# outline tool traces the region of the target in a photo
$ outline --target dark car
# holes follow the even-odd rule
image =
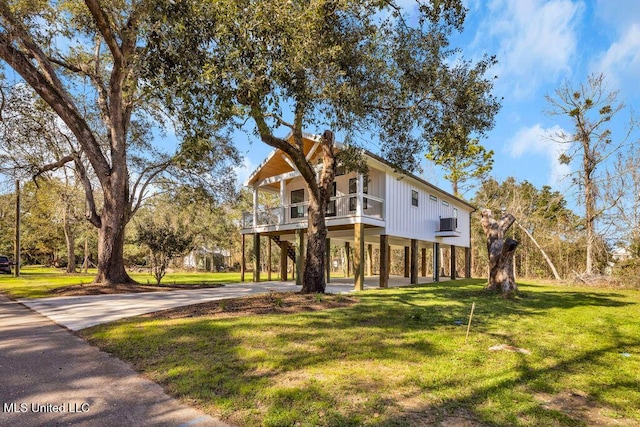
[[[11,274],[11,266],[12,264],[8,257],[4,256],[0,256],[0,272],[5,272],[9,274]]]

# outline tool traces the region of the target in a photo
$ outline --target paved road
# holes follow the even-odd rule
[[[225,424],[195,409],[185,406],[166,395],[160,386],[139,376],[128,365],[91,346],[68,331],[35,312],[18,303],[0,295],[0,426],[105,426],[225,426]]]

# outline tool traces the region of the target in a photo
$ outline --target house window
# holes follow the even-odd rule
[[[418,191],[414,190],[412,190],[412,198],[411,202],[412,206],[417,207],[418,207],[418,200],[419,194],[418,196]]]
[[[349,194],[357,194],[357,178],[350,178],[349,180],[348,191],[349,189]],[[349,210],[351,211],[355,211],[357,207],[357,197],[350,197],[349,200]]]
[[[349,189],[349,194],[356,194],[357,192],[357,178],[350,178],[348,187]]]
[[[297,190],[291,191],[291,204],[294,205],[290,207],[291,215],[291,219],[300,218],[304,218],[304,205],[301,204],[304,203],[304,189]]]
[[[349,194],[357,194],[357,182],[358,178],[349,178]],[[354,212],[357,208],[357,196],[349,197],[349,210]],[[363,193],[368,195],[368,176],[365,175],[363,178]],[[364,197],[363,202],[363,209],[368,209],[368,199]]]
[[[456,218],[458,217],[458,210],[457,208],[453,208],[453,217]]]
[[[337,213],[336,208],[336,200],[334,199],[335,200],[330,200],[327,205],[326,214],[326,216],[330,216],[332,217],[336,216]],[[334,180],[330,189],[332,198],[333,197],[335,197],[337,193],[337,188],[336,183]]]
[[[436,196],[432,195],[429,195],[429,197],[430,201],[434,202],[438,202],[436,201],[438,200]]]
[[[442,204],[443,206],[448,207],[450,206],[449,202],[444,200],[443,199]]]
[[[364,194],[368,194],[368,181],[369,183],[368,175],[364,175],[363,178],[363,192]],[[368,200],[367,198],[363,198],[363,209],[368,209]]]

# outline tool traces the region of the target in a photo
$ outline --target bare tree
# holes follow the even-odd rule
[[[607,183],[602,193],[608,205],[614,206],[606,213],[606,222],[617,242],[623,244],[626,248],[631,250],[635,257],[640,257],[640,196],[640,152],[640,148],[635,144],[630,150],[619,153],[611,169],[607,173]]]
[[[594,265],[596,242],[596,221],[601,218],[605,210],[599,195],[600,182],[603,172],[602,164],[627,143],[634,127],[633,119],[629,124],[624,135],[615,141],[609,127],[612,119],[624,108],[624,104],[618,101],[618,91],[608,91],[603,74],[595,74],[588,77],[587,82],[574,89],[567,80],[551,95],[545,96],[549,106],[548,115],[568,117],[573,125],[573,133],[561,131],[549,137],[560,144],[567,146],[565,153],[561,155],[560,162],[567,164],[578,163],[574,181],[581,193],[581,200],[585,210],[584,223],[586,234],[586,263],[585,274],[590,275],[595,273]]]

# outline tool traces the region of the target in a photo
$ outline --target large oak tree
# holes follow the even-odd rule
[[[195,171],[191,178],[208,178],[212,187],[216,177],[230,177],[228,173],[221,174],[209,173],[217,166],[223,168],[226,155],[234,156],[234,151],[222,138],[214,138],[210,128],[200,127],[198,134],[190,133],[188,128],[178,129],[178,135],[187,137],[174,153],[160,150],[150,143],[161,110],[153,97],[155,90],[141,80],[147,49],[141,36],[153,29],[153,3],[144,1],[110,2],[68,0],[35,2],[2,0],[0,4],[0,57],[19,77],[17,84],[26,83],[58,117],[68,137],[64,152],[57,153],[49,164],[38,164],[39,172],[53,170],[65,164],[73,164],[79,181],[83,184],[87,202],[86,218],[99,230],[97,282],[111,284],[131,282],[122,261],[125,226],[145,199],[153,182],[170,171],[182,178],[187,178],[187,171]],[[38,140],[28,142],[38,148]]]
[[[220,121],[234,119],[241,124],[251,124],[256,136],[265,144],[283,151],[292,161],[306,182],[309,194],[308,244],[302,292],[325,292],[324,255],[326,238],[325,209],[331,195],[329,188],[334,178],[336,159],[333,131],[345,136],[351,147],[363,146],[382,155],[399,168],[412,171],[417,169],[427,146],[434,144],[434,151],[457,152],[466,145],[468,135],[480,136],[491,127],[499,105],[490,93],[492,81],[484,76],[495,61],[491,56],[474,63],[457,58],[458,51],[450,47],[448,39],[451,33],[462,29],[466,10],[460,0],[416,2],[405,9],[396,1],[279,0],[269,1],[231,0],[208,2],[183,0],[159,5],[167,19],[148,36],[157,55],[148,77],[161,79],[175,108],[194,123],[208,116]],[[322,166],[318,171],[303,152],[303,131],[322,134],[321,149]],[[284,130],[292,135],[293,144],[279,136]]]

